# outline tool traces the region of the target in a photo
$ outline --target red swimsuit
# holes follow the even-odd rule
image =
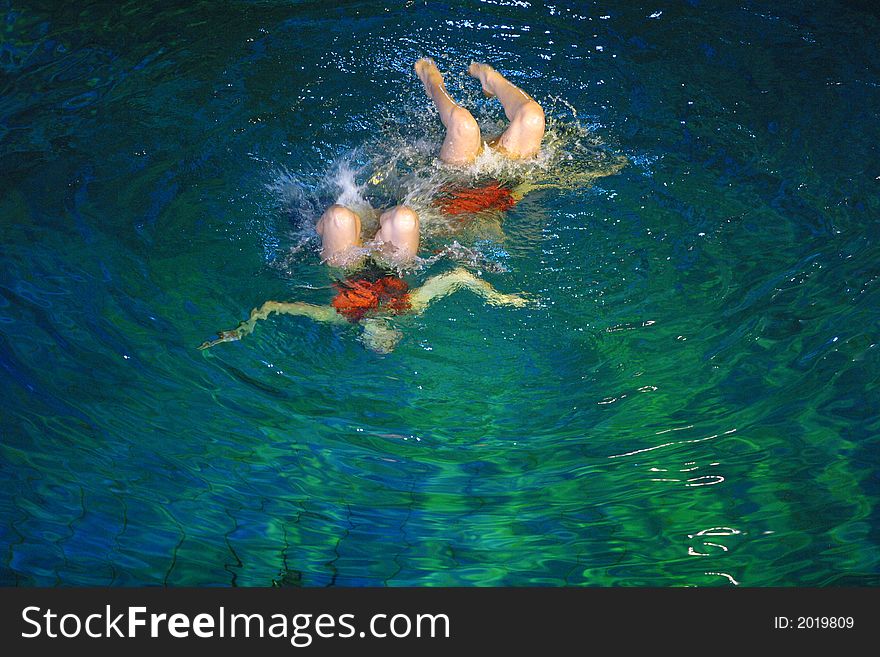
[[[434,205],[447,215],[470,214],[490,210],[506,211],[514,207],[516,201],[510,189],[502,186],[498,180],[491,180],[486,183],[474,188],[461,188],[447,187],[442,190],[442,195],[434,201]]]
[[[367,278],[350,278],[345,281],[333,284],[338,293],[331,303],[338,312],[352,322],[357,323],[370,311],[378,309],[386,309],[394,314],[400,314],[408,311],[411,307],[407,283],[396,276],[387,275],[375,280]]]

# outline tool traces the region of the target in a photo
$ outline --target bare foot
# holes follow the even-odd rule
[[[443,78],[432,58],[421,58],[414,64],[414,68],[417,75],[423,83],[427,95],[431,98],[431,86],[443,86]]]
[[[497,74],[495,70],[489,65],[484,63],[480,63],[472,61],[469,66],[468,72],[471,76],[480,80],[484,95],[489,98],[496,96],[487,86],[487,84],[491,85],[490,78],[493,74]]]

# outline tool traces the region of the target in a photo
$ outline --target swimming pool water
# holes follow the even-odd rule
[[[0,396],[1,400],[0,583],[7,585],[510,585],[745,586],[877,585],[880,581],[878,330],[880,138],[880,20],[866,3],[748,2],[556,3],[486,0],[479,2],[197,2],[180,4],[0,2]],[[470,59],[488,61],[544,104],[560,142],[555,164],[588,170],[593,158],[625,156],[621,172],[585,184],[535,190],[504,215],[503,231],[452,230],[427,221],[425,257],[457,241],[462,250],[407,275],[412,286],[462,263],[504,292],[525,291],[539,302],[522,309],[490,306],[464,291],[438,302],[423,315],[395,320],[405,337],[391,355],[364,350],[355,327],[318,325],[298,317],[271,318],[243,341],[201,352],[194,348],[268,298],[330,302],[332,274],[319,263],[312,223],[323,205],[360,184],[376,206],[397,202],[414,178],[438,175],[430,157],[443,133],[410,67],[422,55],[435,56],[452,92],[490,129],[503,115],[464,72]],[[399,172],[377,186],[366,185],[378,162]]]

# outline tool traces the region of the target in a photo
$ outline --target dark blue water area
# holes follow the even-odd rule
[[[651,2],[311,2],[73,3],[1,0],[0,5],[0,473],[0,584],[29,586],[82,585],[262,586],[465,585],[795,586],[880,584],[878,437],[880,226],[880,17],[871,2]],[[313,220],[337,196],[340,166],[366,186],[376,162],[415,162],[426,177],[443,131],[411,68],[425,54],[435,57],[452,95],[473,111],[486,132],[503,124],[503,113],[464,72],[471,59],[489,62],[545,106],[557,165],[569,179],[616,156],[627,161],[617,173],[534,190],[504,216],[502,233],[451,235],[425,221],[426,255],[455,241],[484,258],[474,263],[441,261],[408,277],[412,286],[461,264],[505,292],[524,291],[541,301],[528,309],[497,308],[461,291],[419,316],[398,319],[404,339],[391,355],[365,350],[357,328],[292,317],[267,321],[248,339],[202,352],[194,348],[268,298],[328,304],[334,276],[320,261]],[[400,202],[404,187],[372,188],[377,205]]]

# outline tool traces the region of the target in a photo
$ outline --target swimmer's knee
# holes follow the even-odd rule
[[[320,234],[328,228],[332,228],[335,230],[359,230],[360,217],[350,209],[338,204],[333,204],[324,213],[319,221],[318,228]]]
[[[478,124],[471,113],[467,109],[457,106],[452,109],[450,116],[450,126],[457,137],[467,138],[468,137],[475,137],[479,140],[480,134],[480,129]]]
[[[450,164],[457,165],[467,164],[473,161],[479,153],[482,145],[481,135],[479,126],[474,118],[466,109],[459,107],[454,107],[451,113],[452,120],[447,123],[447,133],[440,154],[440,159]]]
[[[536,101],[529,101],[518,110],[516,120],[523,126],[530,129],[543,131],[545,126],[545,115],[541,106]]]
[[[419,221],[417,213],[407,206],[397,206],[383,213],[380,219],[380,228],[375,237],[376,241],[389,244],[394,248],[393,260],[398,261],[410,259],[415,256],[418,251],[419,239]]]
[[[345,206],[338,204],[333,204],[325,211],[324,216],[335,221],[343,222],[343,223],[352,221],[357,219],[357,214]]]
[[[418,231],[419,227],[419,219],[417,213],[407,206],[401,206],[394,207],[386,216],[388,218],[382,222],[383,227],[387,225],[397,230],[410,231]]]

